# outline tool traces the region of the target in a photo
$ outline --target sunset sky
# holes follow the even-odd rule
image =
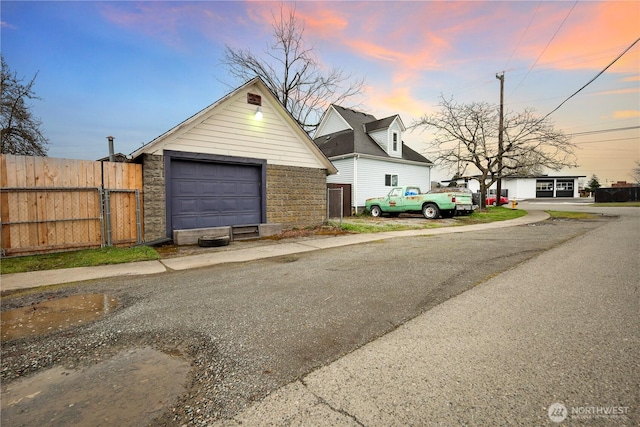
[[[106,135],[115,136],[116,151],[128,154],[220,98],[244,82],[232,81],[221,64],[225,45],[262,54],[272,34],[272,13],[278,13],[280,2],[63,1],[1,1],[1,52],[10,68],[28,80],[38,73],[34,90],[43,99],[32,103],[34,114],[42,120],[44,133],[50,142],[48,154],[56,158],[97,159],[108,154]],[[305,24],[304,38],[326,67],[337,67],[366,79],[366,91],[353,104],[379,118],[399,113],[407,126],[421,115],[434,112],[441,95],[459,102],[484,101],[499,104],[499,83],[495,74],[505,72],[505,110],[518,111],[531,106],[543,117],[599,73],[640,37],[640,1],[487,2],[475,1],[412,1],[402,2],[302,1],[295,3],[297,17]],[[636,44],[604,73],[550,116],[557,128],[572,136],[580,168],[550,174],[597,175],[602,185],[619,180],[632,181],[631,171],[640,159],[640,43]],[[429,134],[416,131],[404,135],[405,143],[429,157]],[[451,172],[438,170],[433,178],[446,179]]]

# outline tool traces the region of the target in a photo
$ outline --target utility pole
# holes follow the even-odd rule
[[[499,119],[498,142],[498,148],[497,167],[498,177],[496,191],[496,206],[501,206],[500,200],[502,187],[502,167],[503,145],[504,112],[504,71],[500,74],[496,74],[496,78],[500,80],[500,104]]]

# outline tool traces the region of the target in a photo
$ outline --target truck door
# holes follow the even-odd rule
[[[402,188],[394,188],[389,192],[388,196],[389,212],[400,212],[404,210],[404,200],[402,192]]]

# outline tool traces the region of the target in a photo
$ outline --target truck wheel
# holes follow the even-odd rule
[[[372,206],[370,209],[371,216],[374,217],[380,217],[382,214],[382,212],[379,206]]]
[[[427,219],[436,219],[440,216],[440,212],[438,206],[432,203],[428,203],[423,206],[422,210],[423,216]]]
[[[453,210],[449,210],[445,211],[442,212],[442,217],[445,218],[452,218],[456,215],[456,211],[454,208]]]

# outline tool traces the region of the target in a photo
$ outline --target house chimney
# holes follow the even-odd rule
[[[109,152],[109,160],[110,162],[114,162],[115,161],[114,148],[114,137],[112,136],[107,136]]]

